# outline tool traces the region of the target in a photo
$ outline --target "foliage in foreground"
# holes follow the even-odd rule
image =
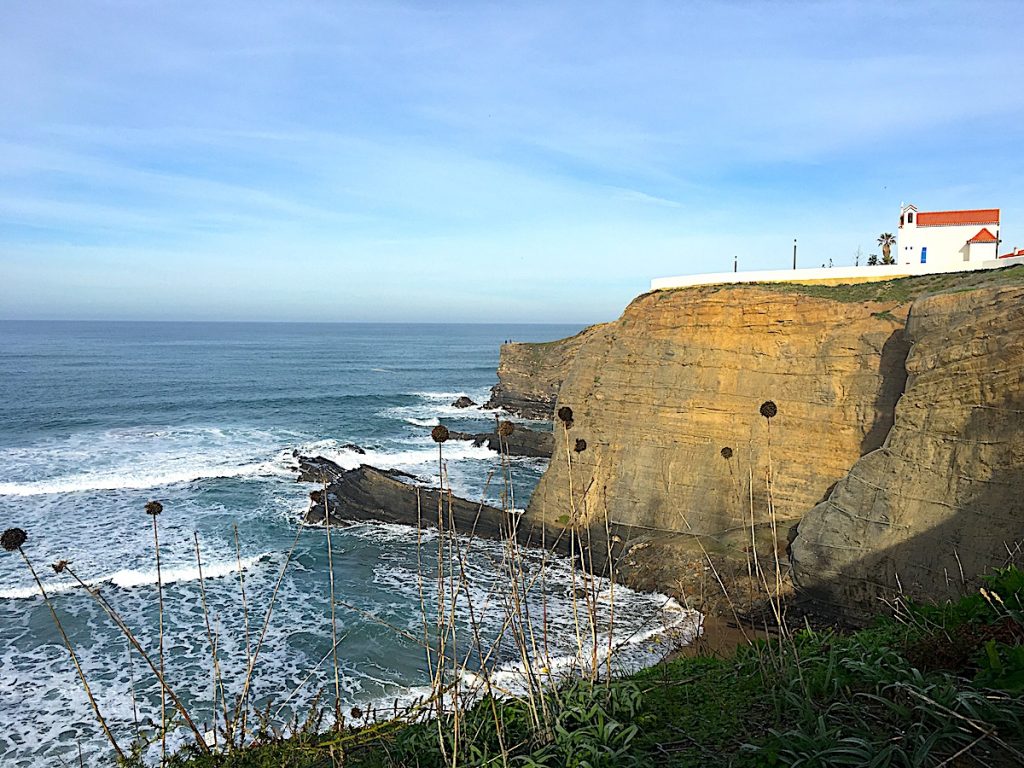
[[[1005,766],[1024,764],[1024,572],[1008,568],[993,575],[983,589],[954,604],[939,606],[902,605],[893,618],[880,619],[874,627],[850,634],[804,631],[790,638],[741,647],[733,658],[686,657],[611,683],[574,682],[548,696],[543,705],[552,709],[554,726],[541,729],[528,701],[482,702],[463,715],[461,743],[455,744],[450,720],[370,728],[325,736],[302,735],[226,756],[178,757],[178,764],[189,768],[283,766],[436,766],[460,765],[571,766],[578,768],[609,766]]]

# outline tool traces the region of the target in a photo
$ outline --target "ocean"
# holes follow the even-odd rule
[[[333,697],[326,532],[299,525],[312,486],[295,482],[294,453],[323,455],[350,469],[360,463],[403,470],[436,485],[439,474],[433,425],[471,432],[493,429],[496,412],[450,405],[461,394],[483,404],[495,379],[501,341],[546,341],[576,333],[578,326],[493,325],[28,322],[0,321],[0,528],[21,527],[30,535],[24,548],[51,598],[105,716],[123,746],[159,721],[159,687],[125,639],[88,594],[49,566],[62,558],[114,605],[147,648],[156,649],[158,615],[153,526],[143,507],[152,499],[164,504],[158,522],[164,597],[167,679],[205,727],[212,722],[213,674],[206,616],[217,639],[228,694],[238,693],[289,550],[296,547],[279,589],[253,675],[252,700],[262,708],[269,703],[280,724],[305,713],[318,691]],[[417,575],[438,565],[431,539],[403,526],[365,524],[332,530],[343,710],[386,708],[421,697],[429,680],[424,650],[413,638],[423,632],[421,597],[432,612],[437,590]],[[18,552],[0,552],[0,765],[30,767],[77,763],[79,747],[90,765],[109,751],[47,608]],[[614,633],[631,665],[649,664],[660,655],[661,630],[681,615],[671,600],[615,587]],[[501,495],[496,452],[454,440],[444,446],[447,476],[456,495],[496,502]],[[483,632],[494,638],[502,633],[500,543],[475,541],[469,556],[470,580]],[[554,558],[543,586],[551,635],[550,657],[571,658],[577,651],[569,601],[575,580],[569,560]],[[524,505],[545,467],[545,460],[516,458],[510,464],[516,504]],[[515,651],[507,643],[489,664],[494,675],[515,667]],[[198,578],[197,539],[205,578]]]

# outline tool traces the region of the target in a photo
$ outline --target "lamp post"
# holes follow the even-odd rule
[[[798,239],[794,238],[793,243],[793,269],[796,270],[797,268],[797,240]]]

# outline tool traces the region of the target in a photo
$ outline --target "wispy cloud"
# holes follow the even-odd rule
[[[424,5],[416,3],[142,4],[112,1],[0,5],[0,228],[1,312],[24,316],[50,312],[128,316],[143,311],[122,299],[131,286],[142,296],[158,287],[197,317],[219,284],[245,283],[229,312],[233,316],[383,317],[428,318],[437,304],[423,297],[439,286],[459,299],[459,319],[480,319],[502,301],[522,319],[595,319],[613,314],[655,274],[710,269],[739,255],[748,266],[771,266],[798,236],[808,259],[840,262],[887,227],[901,198],[936,207],[1001,205],[1008,237],[1024,216],[1024,159],[1019,152],[1024,92],[1007,86],[1024,78],[1024,61],[1012,54],[1024,12],[1017,3],[945,3],[562,3]],[[206,307],[210,317],[228,311],[222,300]]]

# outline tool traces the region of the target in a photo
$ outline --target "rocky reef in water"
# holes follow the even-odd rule
[[[344,526],[362,522],[393,523],[426,529],[442,527],[448,531],[495,540],[507,539],[512,535],[523,546],[546,548],[566,554],[572,552],[572,540],[563,524],[549,525],[529,519],[520,512],[496,508],[483,503],[465,499],[423,484],[415,476],[396,470],[382,470],[366,465],[347,471],[325,457],[298,456],[298,481],[318,484],[318,488],[310,492],[310,502],[303,521],[309,525],[323,525],[329,520],[332,525]],[[609,552],[602,541],[602,547],[587,553],[586,566],[598,574],[606,572]]]
[[[475,446],[484,446],[497,452],[503,452],[511,456],[516,456],[536,458],[551,458],[554,444],[554,437],[552,433],[543,431],[525,428],[517,424],[512,434],[499,437],[497,431],[485,433],[476,433],[450,432],[450,439],[471,441]]]

